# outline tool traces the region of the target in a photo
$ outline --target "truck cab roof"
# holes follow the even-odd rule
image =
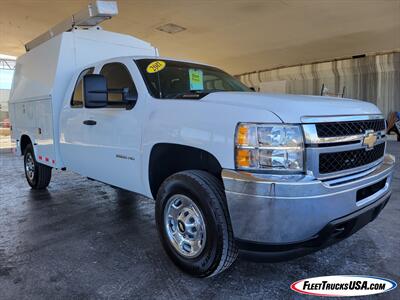
[[[194,64],[210,67],[216,67],[216,66],[208,64],[201,62],[194,61],[186,59],[181,59],[163,56],[153,55],[154,56],[144,55],[127,55],[125,56],[119,56],[113,57],[108,59],[95,62],[89,65],[84,66],[83,69],[95,64],[113,61],[114,60],[119,60],[125,58],[130,58],[133,60],[138,60],[145,59],[152,60],[169,61],[180,62]]]

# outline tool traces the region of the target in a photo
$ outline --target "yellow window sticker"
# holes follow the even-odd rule
[[[164,69],[166,65],[167,64],[163,61],[152,61],[147,67],[146,71],[149,73],[155,73],[160,71]]]

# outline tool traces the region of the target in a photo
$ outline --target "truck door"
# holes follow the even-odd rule
[[[60,150],[62,159],[65,166],[69,169],[82,175],[87,176],[88,174],[88,156],[89,152],[87,141],[89,137],[85,123],[86,119],[86,109],[84,108],[83,77],[94,72],[94,67],[83,70],[80,74],[75,83],[73,91],[66,94],[69,99],[65,100],[61,113],[60,120]]]
[[[109,93],[107,107],[103,108],[86,109],[87,119],[92,121],[86,126],[88,135],[89,149],[90,174],[88,176],[100,181],[130,190],[139,191],[142,184],[140,174],[141,120],[145,107],[141,101],[140,95],[138,95],[136,87],[131,75],[134,67],[133,61],[116,61],[102,65],[99,73],[107,78],[107,88],[110,90],[120,90],[124,88],[128,88],[130,97],[138,97],[134,107],[126,110],[126,103],[122,102],[122,93]]]

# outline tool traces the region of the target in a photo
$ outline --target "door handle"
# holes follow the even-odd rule
[[[94,120],[86,120],[82,122],[84,123],[82,124],[89,125],[95,125],[98,123]]]

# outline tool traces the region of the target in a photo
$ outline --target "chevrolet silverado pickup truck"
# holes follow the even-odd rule
[[[213,276],[228,268],[235,260],[239,252],[271,261],[293,258],[318,250],[349,236],[377,217],[389,200],[394,157],[386,153],[385,133],[386,123],[379,109],[369,102],[325,97],[266,94],[254,92],[232,76],[213,66],[161,57],[156,49],[148,43],[131,36],[104,31],[92,21],[107,16],[98,0],[95,12],[85,16],[79,15],[57,27],[26,45],[27,52],[18,58],[9,102],[13,138],[16,142],[17,153],[24,156],[25,173],[28,184],[34,189],[44,189],[49,185],[53,168],[75,172],[83,176],[120,188],[142,194],[155,200],[155,220],[163,248],[175,264],[187,273],[201,277]]]

